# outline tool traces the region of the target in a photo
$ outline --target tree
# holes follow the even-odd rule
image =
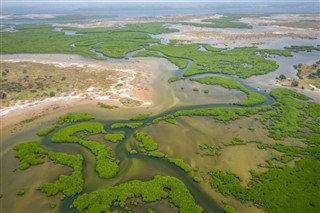
[[[282,80],[286,79],[286,76],[283,74],[282,73],[279,77],[280,80]]]
[[[297,87],[299,84],[297,80],[293,80],[291,84],[291,87]]]
[[[0,99],[5,99],[7,95],[6,93],[2,92],[0,92]]]

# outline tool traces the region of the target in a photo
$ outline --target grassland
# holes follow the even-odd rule
[[[89,212],[100,212],[109,211],[113,206],[123,208],[127,207],[126,209],[130,210],[126,202],[129,198],[136,197],[142,197],[143,202],[151,202],[168,198],[170,203],[177,207],[181,213],[193,212],[195,213],[203,211],[202,207],[196,204],[188,189],[186,187],[182,181],[174,177],[162,176],[155,176],[152,180],[143,182],[138,180],[130,181],[116,186],[110,187],[87,194],[81,195],[74,201],[73,206],[75,208],[80,212],[86,210]],[[164,189],[169,189],[168,191]]]

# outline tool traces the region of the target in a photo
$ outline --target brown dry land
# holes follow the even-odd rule
[[[67,108],[73,105],[97,105],[98,102],[117,107],[144,107],[152,105],[152,95],[153,91],[152,86],[155,79],[155,71],[158,67],[156,61],[150,60],[133,60],[114,63],[116,62],[97,61],[83,58],[79,56],[52,54],[18,54],[14,55],[1,56],[1,91],[6,94],[6,98],[1,100],[1,107],[0,111],[2,127],[22,121],[26,117],[38,117],[55,110],[60,109]]]

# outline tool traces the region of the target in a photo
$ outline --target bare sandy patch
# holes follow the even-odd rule
[[[37,80],[42,76],[46,75],[45,71],[49,71],[54,77],[55,72],[70,72],[70,76],[67,76],[66,80],[60,82],[60,77],[56,79],[52,77],[53,81],[59,81],[56,85],[52,85],[51,89],[58,86],[61,92],[54,97],[41,95],[30,98],[28,97],[10,101],[7,106],[2,105],[0,111],[1,120],[4,126],[13,122],[17,122],[32,117],[41,116],[49,112],[58,109],[67,108],[73,105],[81,105],[90,104],[95,105],[99,102],[118,107],[142,107],[151,106],[153,102],[152,98],[153,92],[152,84],[156,77],[157,61],[149,60],[135,60],[111,62],[105,61],[99,61],[88,59],[84,59],[78,56],[50,54],[20,54],[16,55],[1,55],[1,65],[9,65],[18,66],[28,70],[29,79],[36,75]],[[29,94],[29,88],[18,93]],[[35,68],[43,68],[43,73],[38,73]],[[72,84],[72,87],[67,87],[64,91],[64,84]],[[17,77],[16,72],[12,79]],[[48,88],[42,88],[45,92]]]

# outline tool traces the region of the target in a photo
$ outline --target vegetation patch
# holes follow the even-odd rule
[[[34,141],[18,144],[14,148],[16,151],[16,156],[19,160],[19,169],[26,169],[33,165],[41,164],[45,162],[47,156],[52,162],[59,164],[67,166],[73,169],[73,171],[70,176],[60,175],[58,180],[53,183],[44,183],[39,186],[39,190],[49,196],[55,195],[61,191],[65,196],[69,197],[74,196],[82,191],[84,186],[84,182],[82,174],[83,157],[80,155],[72,155],[64,153],[48,151],[44,149],[40,146],[38,142]]]
[[[143,125],[143,123],[141,122],[132,122],[128,123],[115,123],[111,125],[111,129],[126,128],[134,129],[139,127]]]
[[[247,97],[247,100],[236,103],[239,105],[248,106],[250,106],[264,103],[267,99],[265,97],[257,93],[255,93],[251,91],[242,85],[237,81],[232,79],[224,78],[226,77],[214,76],[215,77],[209,76],[209,77],[195,78],[190,79],[191,81],[195,81],[203,84],[214,85],[219,85],[226,88],[231,89],[236,89],[246,93]]]
[[[196,204],[194,199],[182,181],[174,177],[164,176],[155,176],[152,180],[143,182],[139,180],[134,180],[115,186],[96,191],[89,194],[84,194],[80,196],[74,201],[73,206],[75,208],[80,212],[87,210],[90,212],[103,212],[110,211],[117,201],[119,207],[123,208],[128,207],[126,201],[131,198],[136,197],[141,197],[143,202],[153,202],[159,200],[168,198],[170,202],[178,208],[181,213],[193,212],[196,213],[203,211],[202,207]]]
[[[187,110],[180,110],[173,113],[174,118],[175,117],[184,116],[213,116],[214,119],[219,121],[226,122],[235,120],[241,117],[242,116],[247,116],[265,112],[271,110],[272,108],[268,106],[264,107],[260,107],[240,108],[224,108],[220,107],[206,108],[198,108]]]
[[[87,148],[95,155],[97,163],[96,164],[96,170],[100,178],[111,178],[115,176],[119,171],[119,167],[116,161],[111,154],[112,148],[95,141],[85,139],[86,136],[89,135],[101,133],[106,133],[104,129],[104,125],[100,123],[96,122],[87,122],[65,127],[54,133],[51,139],[53,142],[60,143],[77,143]]]
[[[125,137],[124,133],[107,133],[109,134],[105,135],[104,139],[105,137],[105,139],[114,143],[122,141]]]
[[[172,124],[177,124],[177,123],[174,116],[172,114],[168,114],[170,115],[161,116],[154,119],[153,119],[152,123],[154,124],[164,120],[165,121]]]
[[[320,47],[319,45],[315,46],[305,46],[301,45],[303,46],[291,45],[293,46],[285,47],[284,47],[285,49],[295,52],[305,51],[309,52],[314,51],[320,51]]]
[[[274,89],[270,94],[277,100],[273,107],[275,110],[268,112],[262,117],[261,122],[266,124],[267,128],[269,132],[269,136],[274,139],[279,140],[283,139],[287,137],[304,138],[307,143],[319,144],[320,132],[319,127],[320,105],[317,103],[308,101],[310,98],[306,96],[287,89]],[[308,131],[305,131],[307,127]]]
[[[148,151],[153,151],[157,150],[158,146],[158,145],[147,133],[143,132],[140,131],[140,132],[135,133],[135,136],[136,140],[142,143],[141,146],[143,148]]]
[[[171,158],[167,158],[167,159],[169,162],[174,164],[182,169],[186,172],[187,172],[187,173],[192,171],[192,167],[187,163],[182,160],[183,159]]]
[[[183,79],[182,77],[177,76],[173,76],[168,79],[168,83],[172,83]]]
[[[61,125],[67,123],[73,123],[82,121],[86,121],[94,119],[94,117],[93,116],[89,114],[84,112],[79,112],[81,113],[69,113],[65,115],[60,117],[57,121],[57,124]]]
[[[148,154],[148,156],[159,158],[166,158],[166,154],[162,152],[158,151],[150,151]]]
[[[146,47],[147,50],[162,52],[166,57],[179,57],[189,59],[193,61],[193,63],[189,69],[184,73],[184,76],[190,76],[201,73],[222,73],[232,75],[236,75],[242,78],[247,78],[254,75],[262,75],[276,70],[278,66],[275,61],[268,59],[268,55],[277,54],[287,55],[288,50],[279,51],[275,51],[252,48],[235,48],[230,50],[212,51],[199,51],[199,44],[184,44],[182,45],[155,45]],[[260,54],[264,51],[265,54]]]
[[[225,195],[234,197],[242,201],[249,201],[264,208],[268,211],[275,212],[315,212],[319,211],[320,207],[318,204],[319,199],[317,195],[320,189],[319,179],[320,181],[319,171],[320,161],[311,157],[303,157],[301,160],[297,161],[295,167],[285,166],[282,168],[271,168],[265,172],[260,173],[254,172],[251,173],[252,177],[246,189],[240,185],[241,179],[233,173],[216,170],[210,170],[209,174],[212,178],[211,184],[213,188]]]
[[[54,127],[50,127],[46,129],[42,129],[37,132],[37,135],[40,136],[45,136],[49,134],[55,130],[58,126],[52,126]]]
[[[114,107],[110,105],[109,105],[99,102],[97,105],[102,108],[107,109],[113,109]]]
[[[221,152],[222,146],[218,145],[202,144],[204,145],[199,145],[199,148],[198,153],[202,156],[217,156],[221,155]]]

